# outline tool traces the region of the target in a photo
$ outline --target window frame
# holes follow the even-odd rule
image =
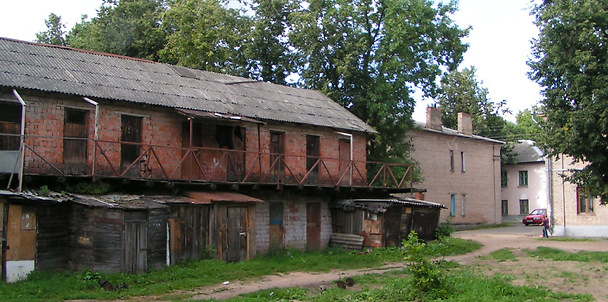
[[[466,160],[464,151],[462,151],[460,152],[461,156],[461,172],[464,173],[466,172]]]
[[[519,187],[525,187],[529,185],[529,175],[528,170],[520,170],[518,174],[519,178],[518,176],[519,182],[518,181]],[[523,174],[526,177],[522,177]]]
[[[586,190],[584,188],[578,187],[577,188],[577,214],[594,214],[594,197],[586,194]],[[582,206],[584,203],[584,207]]]
[[[450,171],[453,172],[455,171],[455,163],[454,154],[454,150],[449,150],[450,162]]]

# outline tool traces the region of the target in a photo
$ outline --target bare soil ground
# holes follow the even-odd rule
[[[468,254],[444,258],[449,261],[454,261],[474,269],[480,273],[490,275],[500,274],[512,276],[514,285],[544,286],[559,292],[587,294],[591,295],[598,301],[608,301],[608,289],[602,277],[608,272],[608,263],[604,264],[545,260],[529,257],[524,250],[533,250],[540,246],[550,247],[570,252],[587,251],[608,251],[608,240],[578,241],[560,241],[543,239],[540,235],[542,227],[534,226],[513,225],[512,227],[455,232],[455,237],[477,241],[483,244],[483,248]],[[258,280],[240,281],[232,281],[228,284],[220,284],[215,286],[200,288],[194,291],[175,293],[193,295],[192,300],[214,299],[219,300],[231,298],[241,294],[254,292],[262,289],[295,287],[317,289],[321,286],[335,286],[335,281],[346,277],[374,273],[380,273],[403,266],[398,263],[375,269],[369,269],[340,271],[336,270],[325,273],[313,273],[299,272],[282,275],[266,276]],[[512,249],[513,253],[517,256],[517,260],[500,261],[487,256],[491,253],[504,248]],[[149,296],[145,300],[151,300]]]

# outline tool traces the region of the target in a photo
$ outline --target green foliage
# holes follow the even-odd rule
[[[69,46],[78,48],[158,61],[158,53],[164,46],[166,42],[165,32],[161,29],[162,19],[165,8],[163,0],[104,0],[98,11],[97,15],[89,21],[82,20],[70,30],[66,39]]]
[[[606,153],[608,142],[606,135],[608,131],[608,60],[608,20],[605,15],[608,11],[608,2],[597,0],[558,0],[554,1],[541,1],[533,10],[540,33],[533,46],[533,59],[528,63],[532,69],[530,77],[542,87],[543,99],[540,106],[547,119],[543,129],[547,134],[542,143],[553,155],[568,154],[577,162],[584,162],[585,168],[576,172],[568,179],[578,185],[586,188],[592,196],[608,197],[608,157]]]
[[[470,114],[472,119],[473,133],[479,135],[492,138],[500,138],[505,136],[504,128],[507,122],[499,115],[509,112],[506,107],[506,101],[495,103],[488,98],[488,91],[477,79],[475,73],[476,69],[472,66],[459,71],[454,70],[446,74],[442,77],[437,102],[442,111],[442,121],[444,126],[453,129],[457,129],[458,125],[458,113],[461,112]]]
[[[426,245],[424,242],[420,242],[416,232],[412,231],[408,236],[408,239],[403,242],[405,250],[404,252],[406,256],[405,259],[408,263],[406,270],[411,276],[412,280],[412,289],[415,291],[411,293],[413,298],[420,294],[425,294],[434,293],[437,298],[441,298],[447,293],[443,275],[437,264],[430,261],[427,253],[426,252]]]
[[[451,219],[449,216],[446,221],[439,224],[435,231],[434,236],[435,239],[440,240],[447,237],[451,237],[454,231],[454,229],[451,223]]]
[[[513,253],[511,249],[504,248],[490,253],[490,257],[494,259],[498,260],[501,262],[509,260],[515,260],[517,259]]]
[[[65,30],[66,26],[61,22],[61,16],[51,13],[48,18],[45,22],[47,29],[46,31],[36,33],[36,42],[39,43],[49,44],[63,46],[67,46],[65,38],[66,34]]]
[[[82,194],[87,194],[100,195],[105,194],[111,191],[112,189],[111,185],[107,183],[101,182],[79,182],[75,184],[68,184],[66,187],[66,191],[73,193]]]
[[[50,195],[51,192],[48,186],[46,185],[44,185],[40,187],[40,192],[38,193],[42,196],[46,196],[45,197]]]

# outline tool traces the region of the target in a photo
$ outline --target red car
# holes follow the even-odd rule
[[[546,215],[546,209],[536,209],[531,212],[531,213],[527,215],[522,219],[522,223],[523,223],[527,226],[530,224],[541,224],[542,222],[543,216]]]

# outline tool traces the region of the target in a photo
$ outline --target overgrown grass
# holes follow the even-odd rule
[[[572,261],[585,262],[596,261],[604,263],[608,263],[608,252],[599,252],[581,251],[576,253],[572,253],[564,251],[557,249],[546,247],[539,247],[535,250],[525,250],[531,256],[540,258],[549,259],[556,261]]]
[[[593,297],[587,295],[556,293],[545,287],[512,286],[510,278],[499,275],[492,277],[483,276],[467,270],[449,270],[447,276],[450,281],[450,290],[441,293],[442,297],[438,299],[435,293],[422,293],[413,298],[410,290],[412,279],[402,271],[398,274],[368,275],[353,277],[360,290],[338,288],[334,285],[328,287],[326,291],[321,291],[317,289],[270,289],[240,296],[226,301],[239,302],[245,301],[249,302],[268,301],[318,301],[322,302],[337,301],[518,301],[593,301]]]
[[[319,252],[305,252],[294,250],[283,250],[275,251],[248,261],[236,263],[229,263],[212,260],[193,261],[139,275],[123,274],[104,274],[87,271],[74,273],[64,272],[57,273],[41,272],[33,272],[26,281],[10,284],[0,283],[0,301],[59,301],[77,299],[120,299],[136,296],[159,295],[177,290],[186,290],[228,281],[249,279],[265,275],[298,271],[320,272],[332,269],[353,269],[377,267],[390,262],[403,262],[402,248],[392,247],[371,250],[371,252],[354,252],[337,249],[329,249]],[[466,253],[476,246],[472,242],[455,238],[444,239],[441,247],[435,243],[429,243],[428,248],[429,255],[438,256]],[[127,284],[129,288],[116,291],[106,291],[99,286],[98,280],[106,280],[113,284]]]
[[[500,262],[509,261],[516,261],[517,257],[513,254],[512,249],[505,248],[492,252],[491,252],[489,256],[499,261]]]

